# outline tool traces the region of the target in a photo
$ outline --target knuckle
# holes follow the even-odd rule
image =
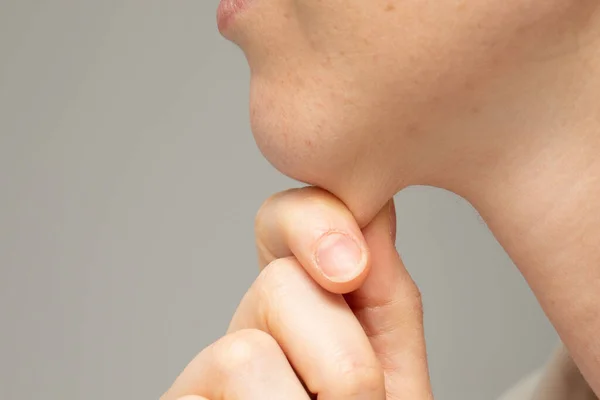
[[[299,266],[292,258],[281,258],[273,261],[262,271],[255,283],[269,293],[273,293],[280,294],[281,290],[286,291],[290,284],[300,273],[301,268]]]
[[[420,290],[417,285],[413,283],[410,288],[406,292],[407,300],[410,310],[415,314],[413,315],[422,316],[424,312],[423,305],[423,301],[422,294]]]
[[[282,200],[298,190],[299,189],[290,189],[285,191],[279,192],[267,198],[260,207],[256,214],[254,226],[255,226],[255,232],[258,233],[263,231],[266,224],[266,217]]]
[[[267,198],[256,213],[254,224],[255,232],[263,232],[266,226],[267,216],[277,208],[282,206],[289,210],[301,204],[305,206],[308,205],[325,205],[329,204],[333,201],[339,201],[330,193],[322,189],[315,187],[309,186],[301,188],[294,188],[279,192]]]
[[[290,259],[276,259],[267,265],[255,282],[255,289],[258,293],[258,298],[261,304],[267,308],[271,308],[275,307],[279,304],[278,300],[287,295],[291,290],[290,286],[295,280],[293,275],[297,275],[295,263]]]
[[[334,195],[327,191],[323,189],[316,187],[307,187],[302,189],[302,195],[304,199],[317,203],[317,204],[328,203],[332,201],[339,201]]]
[[[283,258],[274,260],[263,270],[255,282],[252,290],[255,291],[256,304],[255,308],[262,317],[264,322],[269,329],[276,329],[286,317],[290,311],[290,307],[293,307],[292,302],[302,296],[305,292],[307,285],[311,286],[315,285],[295,259],[291,258]]]
[[[228,375],[252,368],[256,363],[260,363],[267,356],[273,352],[278,346],[275,340],[269,335],[263,331],[252,329],[246,329],[226,336],[216,343],[214,348],[216,363],[221,373]]]
[[[265,215],[271,210],[273,206],[274,198],[280,194],[276,194],[271,196],[266,200],[262,204],[256,214],[254,222],[254,228],[256,234],[261,233],[263,229],[265,224]]]
[[[381,393],[384,392],[385,383],[383,370],[379,364],[358,362],[354,359],[348,358],[339,364],[339,381],[342,386],[342,390],[346,396]]]

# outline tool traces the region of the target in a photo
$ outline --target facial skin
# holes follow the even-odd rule
[[[398,189],[413,184],[431,184],[459,191],[454,185],[457,177],[480,170],[492,150],[498,158],[503,144],[524,136],[523,124],[516,129],[512,123],[540,102],[531,95],[543,96],[546,108],[534,110],[540,116],[553,110],[553,93],[564,90],[562,77],[578,74],[582,66],[563,61],[589,44],[598,6],[597,0],[529,0],[483,1],[449,0],[438,1],[356,0],[254,0],[222,30],[224,35],[238,44],[246,54],[252,72],[251,89],[252,128],[258,145],[268,160],[283,173],[301,181],[325,188],[342,199],[364,226]],[[551,67],[559,58],[561,68]]]
[[[251,70],[251,112],[253,133],[262,152],[275,167],[290,177],[325,189],[344,201],[361,228],[366,226],[393,195],[406,186],[420,184],[448,189],[471,201],[522,272],[593,390],[600,394],[600,347],[596,336],[600,326],[600,142],[600,2],[596,0],[371,0],[253,0],[221,30],[245,51]]]

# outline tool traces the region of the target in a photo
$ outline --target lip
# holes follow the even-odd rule
[[[221,0],[217,12],[217,18],[218,28],[221,33],[225,33],[235,16],[237,15],[246,8],[250,0]]]

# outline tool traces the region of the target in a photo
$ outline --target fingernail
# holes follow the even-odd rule
[[[349,280],[357,276],[360,272],[363,255],[361,250],[357,243],[347,235],[340,233],[331,233],[324,236],[319,242],[316,254],[316,264],[327,277],[336,281],[342,281]]]

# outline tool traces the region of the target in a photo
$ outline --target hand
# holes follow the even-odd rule
[[[226,336],[202,351],[185,369],[161,400],[200,400],[276,399],[305,400],[317,396],[320,400],[353,399],[399,399],[422,400],[432,398],[429,382],[422,319],[422,307],[419,292],[403,265],[394,246],[395,222],[393,203],[383,209],[373,221],[361,232],[350,213],[341,202],[326,192],[313,188],[306,188],[282,193],[267,201],[257,216],[256,230],[261,273],[242,301],[234,316]],[[316,254],[317,249],[332,248],[334,243],[356,243],[359,250],[349,250],[346,255],[329,255],[324,251]]]

